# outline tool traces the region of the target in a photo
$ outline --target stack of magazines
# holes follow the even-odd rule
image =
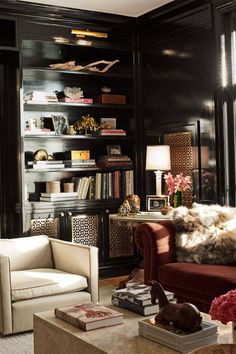
[[[212,344],[217,342],[217,326],[212,323],[204,321],[202,323],[202,329],[193,333],[183,331],[175,328],[171,325],[167,325],[156,323],[154,317],[147,319],[139,320],[138,325],[139,336],[140,335],[154,341],[166,346],[174,349],[180,352],[188,352],[200,347]]]

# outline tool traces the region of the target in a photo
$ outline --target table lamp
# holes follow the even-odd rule
[[[153,146],[147,146],[146,153],[146,170],[150,170],[154,171],[156,180],[156,195],[161,195],[162,193],[162,175],[163,171],[171,170],[170,169],[170,146],[168,145],[157,145]]]

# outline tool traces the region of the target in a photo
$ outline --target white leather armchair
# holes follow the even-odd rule
[[[5,335],[20,332],[31,330],[33,329],[33,313],[51,310],[56,307],[91,301],[98,302],[98,249],[94,247],[77,244],[50,238],[41,234],[40,236],[34,236],[11,239],[0,239],[0,333]]]

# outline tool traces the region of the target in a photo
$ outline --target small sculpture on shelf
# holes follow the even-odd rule
[[[138,213],[140,209],[140,200],[139,196],[134,194],[129,194],[125,199],[118,210],[118,214],[121,216],[126,216],[130,213]]]
[[[74,130],[79,134],[85,135],[89,135],[95,133],[100,129],[99,125],[95,120],[95,119],[88,114],[87,114],[80,119],[74,123]]]
[[[158,298],[159,311],[155,317],[155,322],[165,325],[170,325],[178,329],[189,332],[195,332],[201,330],[202,317],[199,311],[195,305],[188,303],[173,303],[169,302],[161,285],[161,284],[154,280],[149,282],[151,289],[151,300],[154,305]]]
[[[134,194],[131,194],[127,196],[125,200],[127,200],[130,206],[130,213],[135,213],[135,214],[139,212],[140,208],[140,199],[138,195]]]
[[[121,216],[127,216],[129,214],[130,210],[130,206],[128,201],[126,199],[121,205],[118,210],[118,214]]]
[[[79,71],[83,70],[87,71],[103,73],[107,72],[113,65],[119,62],[119,60],[117,59],[113,61],[101,60],[88,64],[84,66],[77,64],[75,60],[64,63],[62,63],[50,64],[49,67],[53,69],[73,71]]]

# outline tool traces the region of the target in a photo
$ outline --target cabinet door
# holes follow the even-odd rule
[[[100,223],[101,219],[98,214],[92,213],[91,214],[86,212],[82,213],[74,212],[67,212],[68,226],[68,234],[72,242],[86,245],[99,247],[100,239]]]
[[[50,237],[56,238],[60,238],[60,224],[59,217],[54,217],[56,218],[43,218],[31,219],[31,226],[30,230],[31,232],[31,236],[38,235],[46,235]]]

